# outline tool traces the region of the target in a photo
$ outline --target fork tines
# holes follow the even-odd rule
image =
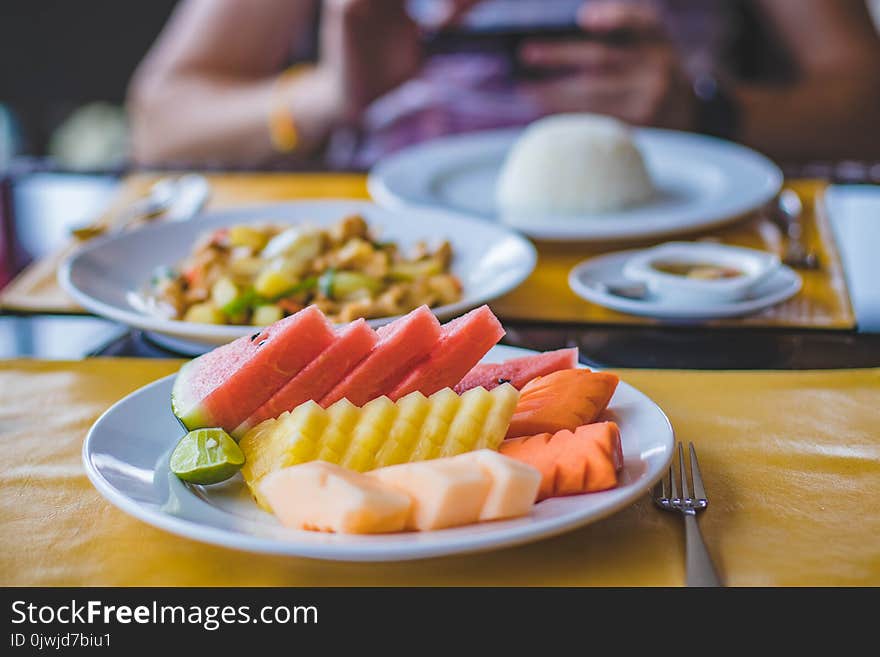
[[[700,510],[706,508],[708,501],[704,487],[697,457],[693,443],[689,443],[690,477],[685,466],[684,448],[682,443],[678,443],[678,469],[673,462],[670,466],[667,476],[661,478],[652,489],[652,495],[655,502],[659,507],[668,510]]]

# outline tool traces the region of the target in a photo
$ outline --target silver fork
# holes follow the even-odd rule
[[[777,208],[779,217],[788,240],[783,257],[783,262],[791,267],[803,269],[820,269],[819,258],[815,250],[808,248],[805,243],[803,233],[803,208],[801,200],[798,194],[792,190],[786,189],[781,192],[777,200]]]
[[[697,513],[707,508],[708,503],[693,443],[689,443],[689,450],[692,480],[692,486],[689,487],[685,465],[683,445],[678,442],[678,455],[680,478],[676,473],[674,463],[670,465],[668,476],[669,481],[668,486],[665,476],[652,488],[652,495],[655,503],[662,510],[681,513],[684,517],[686,536],[686,582],[688,587],[713,587],[722,585],[702,538],[696,518]],[[694,493],[691,497],[690,488],[693,488]]]

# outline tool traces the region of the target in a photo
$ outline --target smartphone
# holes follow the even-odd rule
[[[532,69],[520,61],[518,53],[523,42],[529,39],[554,40],[600,40],[606,43],[623,46],[632,40],[632,35],[624,31],[591,35],[580,28],[576,20],[577,12],[586,0],[484,0],[475,5],[456,25],[438,30],[430,28],[430,8],[436,5],[436,0],[410,0],[410,12],[425,29],[424,47],[428,54],[475,52],[490,52],[503,55],[511,62],[513,73],[519,77],[546,77],[560,72]]]

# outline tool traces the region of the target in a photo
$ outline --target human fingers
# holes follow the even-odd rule
[[[622,2],[618,0],[600,0],[584,3],[577,12],[577,19],[579,26],[587,32],[594,33],[609,33],[622,32],[634,34],[642,38],[659,38],[665,34],[664,28],[661,17],[654,5],[647,2]]]
[[[472,7],[478,4],[482,0],[444,0],[440,4],[435,13],[431,18],[431,27],[435,29],[440,29],[449,27],[459,23]]]
[[[534,68],[570,68],[596,70],[617,70],[634,64],[637,58],[631,50],[588,41],[560,41],[530,40],[525,42],[520,50],[520,57],[524,63]]]
[[[592,111],[601,113],[615,109],[632,91],[632,87],[627,81],[617,77],[602,76],[571,75],[549,81],[525,83],[519,86],[520,91],[545,111],[556,112],[579,111]]]

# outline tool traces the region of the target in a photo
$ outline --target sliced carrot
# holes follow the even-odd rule
[[[618,474],[624,465],[619,429],[615,422],[602,422],[577,427],[574,432],[564,429],[553,434],[547,433],[520,437],[503,441],[499,449],[500,453],[537,468],[543,476],[536,501],[554,497],[601,491],[616,487],[618,483]]]
[[[199,286],[203,276],[203,270],[199,265],[194,265],[183,272],[183,276],[186,281],[189,288],[193,288]]]
[[[563,429],[573,430],[578,427],[595,421],[608,405],[620,379],[615,374],[604,372],[593,372],[583,369],[566,369],[533,379],[522,388],[520,397],[508,429],[507,438],[544,433],[554,433]]]

